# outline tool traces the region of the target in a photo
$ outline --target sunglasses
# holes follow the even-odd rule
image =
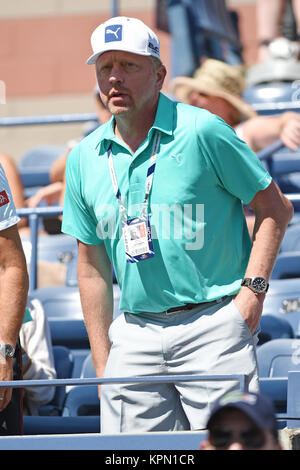
[[[252,428],[244,430],[238,433],[228,430],[218,429],[211,430],[210,435],[210,441],[212,445],[216,448],[222,449],[228,448],[232,442],[237,442],[241,443],[244,448],[253,449],[258,449],[264,446],[266,441],[264,433],[260,429],[256,428]]]

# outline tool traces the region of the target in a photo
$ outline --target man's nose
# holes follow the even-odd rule
[[[117,64],[116,64],[112,67],[109,80],[111,84],[117,83],[123,81],[123,77],[122,68]]]

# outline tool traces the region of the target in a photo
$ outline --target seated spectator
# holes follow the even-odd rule
[[[214,59],[207,59],[201,67],[197,69],[193,77],[177,77],[169,83],[169,92],[182,102],[205,109],[219,116],[228,124],[234,128],[238,136],[243,140],[256,152],[272,144],[276,139],[281,139],[286,146],[295,151],[300,144],[300,114],[293,112],[287,112],[274,116],[258,116],[255,111],[242,97],[245,86],[242,66],[232,66]],[[245,208],[249,233],[253,234],[254,218],[249,208]]]
[[[50,170],[50,176],[51,184],[41,188],[30,198],[25,203],[30,207],[35,207],[39,205],[42,200],[46,201],[48,205],[55,203],[57,203],[62,206],[64,200],[65,178],[65,169],[68,155],[72,149],[82,138],[81,136],[79,139],[74,139],[68,144],[66,153],[62,154],[53,164]],[[96,113],[98,117],[98,122],[94,124],[86,130],[83,137],[94,130],[100,125],[109,120],[111,116],[110,112],[105,108],[100,97],[98,85],[96,85],[94,89],[94,94],[96,102]]]
[[[281,446],[279,440],[275,413],[271,402],[265,397],[259,394],[235,392],[226,394],[217,402],[213,408],[207,423],[208,435],[207,440],[201,443],[200,450],[281,450]]]
[[[286,146],[293,150],[297,149],[300,144],[300,115],[295,112],[286,112],[273,116],[258,116],[251,106],[243,100],[242,96],[245,86],[242,66],[232,66],[223,62],[208,58],[201,67],[197,69],[193,77],[177,77],[169,83],[169,91],[180,101],[198,107],[203,108],[219,116],[228,124],[234,128],[238,136],[243,140],[256,152],[268,146],[276,140],[281,139]]]
[[[50,331],[46,316],[42,305],[38,299],[29,297],[23,323],[19,333],[22,356],[23,380],[36,380],[55,379],[56,375]],[[41,405],[49,403],[53,399],[55,392],[55,387],[45,386],[26,387],[24,391],[23,410],[24,415],[38,415],[38,410]]]

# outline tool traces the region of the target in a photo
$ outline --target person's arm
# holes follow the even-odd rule
[[[266,189],[257,193],[249,205],[251,206],[255,214],[255,223],[253,235],[253,244],[246,272],[244,277],[254,277],[261,276],[269,280],[275,263],[286,228],[293,215],[293,207],[289,200],[283,195],[275,183],[273,181]],[[249,327],[252,333],[253,333],[258,325],[263,306],[265,294],[256,294],[247,287],[242,286],[234,301]]]
[[[300,114],[293,112],[287,112],[274,116],[259,116],[249,119],[242,124],[242,137],[252,150],[256,152],[272,144],[276,139],[281,139],[286,146],[295,151],[300,146]]]
[[[6,229],[0,231],[0,342],[3,344],[9,343],[15,348],[25,311],[29,283],[26,262],[16,224]],[[0,357],[0,381],[12,380],[13,376],[13,358],[4,358],[1,354]],[[0,388],[0,398],[4,398],[0,402],[0,412],[10,403],[12,390],[10,388]]]
[[[47,205],[51,205],[60,200],[61,195],[61,191],[62,193],[64,187],[62,182],[55,182],[57,183],[52,183],[43,187],[42,187],[32,196],[26,200],[26,203],[27,207],[37,207],[42,200],[46,201]]]
[[[71,148],[68,148],[66,152],[67,153],[62,154],[57,160],[55,160],[50,169],[50,175],[49,173],[50,181],[53,183],[58,182],[62,182],[64,179],[66,164],[68,155],[70,152]]]
[[[108,336],[108,330],[113,318],[113,298],[112,269],[110,261],[106,252],[104,243],[97,245],[86,245],[78,240],[78,282],[83,313],[90,343],[93,361],[97,377],[102,377],[103,375],[110,348],[110,342]]]

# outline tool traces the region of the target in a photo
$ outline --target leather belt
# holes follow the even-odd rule
[[[171,308],[163,312],[164,313],[168,315],[169,314],[174,313],[178,311],[186,311],[191,310],[197,307],[201,307],[208,306],[212,305],[216,303],[219,303],[226,299],[227,296],[225,296],[218,299],[212,301],[199,303],[189,303],[182,306]]]

